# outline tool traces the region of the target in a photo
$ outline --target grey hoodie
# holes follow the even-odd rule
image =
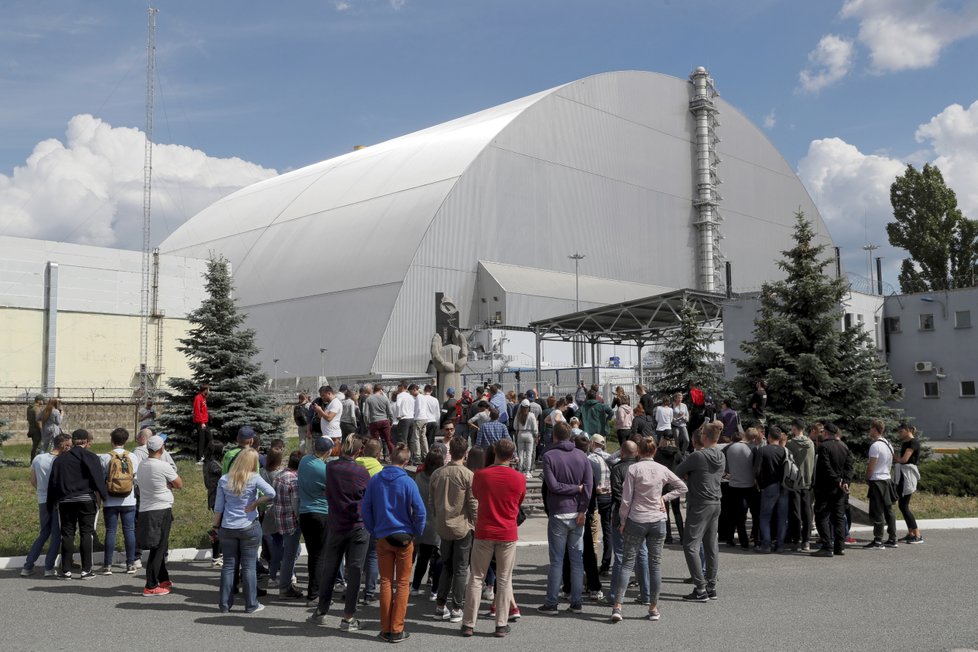
[[[715,447],[697,450],[683,460],[675,470],[676,475],[681,478],[685,477],[688,489],[687,497],[687,505],[719,504],[721,497],[721,479],[725,471],[726,461],[722,451]]]
[[[797,437],[794,437],[786,442],[786,448],[792,455],[795,462],[799,469],[803,488],[807,489],[811,488],[814,476],[815,460],[815,451],[814,444],[808,436],[803,434]]]

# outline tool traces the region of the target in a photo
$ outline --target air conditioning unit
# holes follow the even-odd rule
[[[915,372],[931,372],[933,369],[933,363],[924,361],[925,362],[915,362]]]

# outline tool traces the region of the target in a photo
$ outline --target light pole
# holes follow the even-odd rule
[[[574,260],[575,268],[575,312],[580,312],[579,299],[579,264],[586,256],[575,251],[576,252],[567,258]],[[580,380],[581,353],[582,345],[577,337],[575,337],[573,348],[573,359],[575,367],[577,380]]]
[[[272,389],[274,393],[276,385],[277,375],[278,377],[277,366],[279,359],[274,357],[273,362],[273,368]]]
[[[867,277],[869,281],[869,294],[875,294],[873,287],[872,254],[873,250],[879,249],[879,245],[871,244],[867,244],[862,247],[863,250],[867,252],[867,270],[868,274]]]
[[[328,348],[320,348],[321,360],[321,368],[320,383],[324,382],[325,378],[326,355]]]

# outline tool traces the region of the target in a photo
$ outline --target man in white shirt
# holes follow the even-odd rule
[[[327,406],[324,410],[320,405],[313,403],[313,408],[321,421],[321,428],[322,436],[329,437],[336,443],[342,440],[342,434],[340,424],[343,409],[342,402],[337,396],[333,388],[327,385],[320,388],[319,393],[323,403]]]
[[[440,415],[440,406],[436,398],[432,396],[433,386],[426,385],[422,394],[416,395],[416,410],[413,435],[411,442],[412,455],[420,460],[424,458],[434,441]]]
[[[141,548],[149,550],[149,554],[146,564],[146,581],[143,596],[160,596],[169,594],[172,586],[166,567],[165,558],[168,551],[169,537],[172,521],[173,489],[182,489],[182,481],[173,468],[161,459],[164,452],[164,440],[158,436],[151,436],[146,443],[148,458],[140,464],[140,472],[137,480],[140,496],[137,540]]]
[[[897,548],[895,517],[892,510],[894,499],[891,489],[891,479],[890,472],[893,460],[893,447],[884,437],[885,423],[879,419],[874,419],[871,423],[869,432],[872,443],[869,450],[866,477],[868,484],[869,514],[873,522],[874,534],[873,541],[865,545],[865,549]],[[884,525],[888,536],[885,544],[883,541]]]
[[[410,443],[410,439],[412,434],[416,412],[416,397],[418,393],[418,388],[416,384],[411,384],[406,390],[402,384],[398,387],[399,392],[396,397],[395,405],[397,419],[398,417],[397,429],[394,443]]]
[[[670,403],[669,397],[664,397],[660,405],[656,407],[654,416],[656,424],[656,438],[658,443],[666,432],[672,433],[672,422],[674,417],[674,413]]]
[[[138,460],[136,456],[126,451],[124,447],[130,436],[125,428],[117,428],[109,435],[113,448],[112,453],[99,455],[106,477],[106,481],[109,494],[104,503],[105,542],[104,559],[101,574],[111,576],[118,522],[122,522],[123,536],[126,559],[126,572],[133,575],[136,571],[135,560],[136,559],[135,526],[137,503],[135,493],[135,482]],[[112,469],[113,458],[118,459],[117,468],[122,472],[116,474],[119,479],[113,478]],[[129,491],[123,495],[121,490],[113,485],[120,484],[121,478],[121,484],[128,485]]]
[[[56,457],[71,447],[71,436],[67,434],[59,434],[53,438],[51,451],[35,456],[31,464],[31,484],[36,488],[39,511],[40,532],[30,549],[21,572],[21,577],[28,577],[34,573],[34,565],[40,556],[45,542],[50,541],[45,559],[44,577],[55,577],[57,573],[54,565],[60,549],[60,522],[58,510],[47,510],[48,483],[52,466]]]

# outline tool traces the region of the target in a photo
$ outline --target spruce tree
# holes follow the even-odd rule
[[[255,331],[242,327],[245,317],[238,309],[232,296],[233,286],[227,260],[222,257],[210,259],[204,278],[208,297],[187,317],[192,326],[177,348],[187,356],[192,378],[169,378],[167,383],[173,390],[163,394],[168,404],[160,419],[161,426],[184,452],[192,453],[196,451],[192,420],[193,400],[203,384],[209,384],[210,392],[207,400],[209,417],[208,427],[216,441],[234,441],[238,428],[245,425],[251,426],[263,442],[282,431],[284,418],[277,411],[273,400],[266,390],[267,376],[252,359],[258,350],[255,344]]]
[[[685,301],[679,311],[679,326],[666,332],[662,340],[662,372],[656,380],[656,390],[664,394],[682,393],[687,394],[693,385],[699,388],[707,395],[718,399],[725,385],[722,373],[722,355],[710,349],[715,339],[714,333],[703,326],[700,313],[692,303]]]
[[[814,232],[811,224],[800,211],[796,216],[793,248],[782,252],[784,257],[777,265],[788,275],[784,280],[764,284],[760,296],[760,309],[751,340],[741,345],[746,358],[735,360],[739,373],[733,384],[737,396],[745,400],[753,391],[755,379],[764,378],[767,385],[769,417],[784,427],[791,418],[829,419],[846,429],[859,433],[865,432],[872,417],[886,419],[891,423],[903,414],[886,403],[901,398],[887,367],[878,354],[869,335],[859,326],[842,331],[843,302],[849,290],[846,280],[826,275],[824,270],[833,260],[824,256],[825,245],[814,245]]]

